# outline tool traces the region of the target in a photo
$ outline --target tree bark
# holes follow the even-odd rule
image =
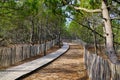
[[[35,40],[34,36],[35,34],[34,30],[35,30],[34,22],[35,21],[31,20],[31,24],[32,28],[31,39],[33,45],[34,43],[34,38]]]
[[[101,9],[90,10],[85,8],[79,7],[73,7],[77,10],[82,10],[86,12],[91,12],[89,13],[93,12],[91,13],[97,13],[101,12]]]
[[[96,27],[92,26],[94,31],[93,32],[94,44],[95,54],[97,54],[97,41],[95,32],[95,28]]]
[[[106,36],[105,34],[106,38],[106,51],[108,56],[112,63],[116,64],[120,63],[120,62],[117,57],[116,54],[114,46],[113,38],[112,27],[111,25],[109,13],[107,7],[105,0],[102,0],[102,13],[104,21],[105,30],[107,30],[105,32]]]
[[[115,51],[114,44],[113,35],[112,31],[113,33],[111,24],[110,19],[111,21],[109,14],[106,3],[108,3],[106,1],[108,0],[102,0],[102,7],[101,5],[102,9],[102,14],[104,21],[105,32],[105,39],[106,41],[105,40],[106,44],[106,52],[111,62],[115,64],[120,64],[120,61],[117,56]],[[97,12],[101,12],[101,10],[97,9],[95,10],[91,10],[84,8],[78,7],[74,7],[75,9],[82,10],[87,12],[91,12],[89,13],[93,12],[93,13]],[[104,38],[103,36],[100,37],[103,37]]]

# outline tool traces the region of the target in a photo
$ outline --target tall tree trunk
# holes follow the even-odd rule
[[[39,44],[43,43],[40,41],[42,41],[41,37],[42,39],[42,26],[40,24],[39,29]],[[41,22],[41,24],[42,24],[42,23]]]
[[[61,41],[60,36],[61,38],[61,32],[59,31],[58,37],[58,41],[59,49],[61,46]]]
[[[37,25],[36,30],[36,43],[39,44],[39,23],[35,24]]]
[[[97,54],[97,43],[95,31],[95,27],[93,26],[92,26],[94,31],[93,32],[94,44],[95,54]]]
[[[44,56],[46,56],[46,31],[45,27],[47,26],[44,26],[44,33],[43,37],[44,49]]]
[[[46,22],[44,28],[44,57],[46,54],[46,47],[47,35],[47,29],[46,31],[48,24],[48,14],[46,17]]]
[[[118,58],[117,58],[114,46],[113,39],[112,26],[111,25],[110,18],[107,7],[105,0],[102,0],[102,13],[104,21],[105,28],[106,32],[105,30],[106,34],[105,32],[106,36],[106,51],[108,55],[108,56],[112,63],[116,64],[120,63],[118,60]]]
[[[32,28],[32,36],[31,34],[32,38],[31,37],[32,41],[31,39],[32,43],[33,45],[34,43],[35,38],[34,37],[35,33],[34,30],[35,32],[34,22],[35,21],[31,20]]]
[[[42,42],[42,36],[41,33],[42,35],[42,31],[41,28],[43,27],[39,26],[39,44],[43,43]]]
[[[59,32],[58,36],[59,40],[59,49],[61,46],[61,33],[62,29],[61,31],[61,25],[60,24],[62,20],[60,18],[59,23]]]

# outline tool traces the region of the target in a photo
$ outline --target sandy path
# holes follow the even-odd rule
[[[50,64],[42,69],[35,72],[31,75],[23,79],[24,80],[88,80],[88,78],[86,74],[86,71],[84,67],[83,58],[83,51],[82,47],[77,45],[71,44],[70,45],[70,49],[63,55],[55,61]]]

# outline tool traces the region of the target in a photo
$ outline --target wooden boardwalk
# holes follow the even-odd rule
[[[50,64],[42,68],[43,69],[38,69],[31,74],[26,76],[22,78],[19,79],[22,80],[89,80],[86,70],[84,63],[84,59],[83,57],[84,51],[83,47],[77,44],[71,43],[69,43],[70,47],[68,51],[60,57],[54,61]]]
[[[43,57],[32,61],[30,62],[25,63],[21,65],[6,69],[7,70],[0,70],[0,80],[14,80],[31,72],[49,63],[57,58],[64,53],[69,49],[69,45],[66,43],[64,43],[61,49],[58,50]]]

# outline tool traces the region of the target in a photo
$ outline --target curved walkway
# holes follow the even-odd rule
[[[70,48],[66,53],[56,60],[42,69],[40,69],[36,71],[32,74],[23,79],[20,80],[89,80],[87,74],[86,75],[86,70],[84,66],[83,55],[84,52],[82,47],[76,44],[70,43],[69,46],[70,44]]]
[[[0,80],[14,80],[20,77],[33,71],[49,63],[64,53],[69,49],[69,45],[66,43],[64,43],[62,48],[58,50],[55,52],[49,54],[41,58],[34,60],[30,62],[25,63],[21,65],[14,67],[4,70],[0,70]]]

